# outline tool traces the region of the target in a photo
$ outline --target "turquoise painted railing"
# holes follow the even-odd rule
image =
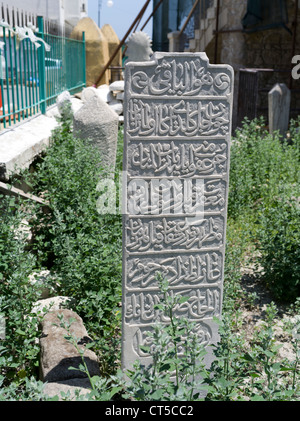
[[[17,123],[33,115],[46,112],[47,106],[54,104],[58,95],[67,89],[72,94],[82,90],[86,85],[85,40],[84,33],[81,41],[43,33],[43,18],[38,18],[38,32],[34,33],[28,28],[13,28],[4,25],[0,26],[0,46],[1,50],[0,65],[0,130]]]

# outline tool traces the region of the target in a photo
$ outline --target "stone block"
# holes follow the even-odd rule
[[[44,115],[39,115],[27,119],[5,130],[0,133],[0,180],[7,181],[9,180],[12,174],[18,174],[23,168],[28,168],[38,155],[40,155],[50,144],[50,138],[53,129],[57,127],[58,123],[55,118],[50,118]]]
[[[81,94],[81,100],[85,103],[89,102],[92,98],[97,96],[98,94],[97,89],[94,87],[86,87],[88,88],[84,88]]]
[[[123,112],[123,106],[122,102],[117,100],[112,100],[114,101],[110,101],[108,104],[113,111],[118,115],[121,115]]]
[[[114,95],[113,94],[110,90],[108,85],[105,84],[98,87],[97,90],[98,95],[103,101],[107,103],[113,100],[114,99]]]
[[[278,130],[281,136],[285,136],[288,129],[289,123],[290,109],[291,97],[291,93],[288,87],[284,83],[280,83],[275,85],[269,92],[268,97],[268,103],[269,125],[269,132],[273,133]]]
[[[73,123],[73,127],[74,135],[83,139],[89,139],[94,146],[98,148],[101,153],[101,166],[113,174],[115,168],[118,133],[118,123],[119,125],[118,115],[110,108],[108,104],[103,101],[96,95],[95,95],[81,107],[79,111],[74,114]]]
[[[118,92],[116,96],[116,99],[120,101],[124,101],[124,92]]]
[[[109,87],[110,91],[124,91],[124,81],[120,80],[121,81],[116,81],[110,84]]]
[[[125,69],[124,133],[123,218],[123,296],[122,367],[128,370],[137,359],[145,366],[153,362],[151,354],[141,346],[151,347],[152,341],[150,334],[155,322],[170,323],[170,318],[156,309],[155,305],[160,303],[161,295],[157,276],[159,272],[169,284],[169,295],[182,295],[187,300],[182,304],[178,304],[174,310],[174,317],[184,318],[195,324],[193,330],[207,351],[204,361],[208,366],[214,358],[212,348],[219,340],[218,327],[213,317],[221,318],[222,304],[227,202],[228,190],[233,89],[233,69],[227,65],[211,65],[205,53],[162,53],[156,52],[148,62],[128,62]]]
[[[152,42],[148,34],[144,32],[140,31],[138,32],[134,32],[130,37],[127,43],[127,62],[135,61],[138,62],[149,61],[150,57],[153,53],[151,46]]]
[[[73,318],[70,329],[71,334],[77,338],[80,349],[84,350],[84,359],[91,376],[100,375],[99,366],[96,354],[89,349],[86,349],[84,344],[91,341],[80,317],[73,311],[66,309],[57,310],[49,312],[44,318],[41,323],[42,332],[40,342],[41,352],[40,376],[42,381],[47,382],[59,382],[74,379],[87,378],[86,374],[79,370],[79,365],[83,363],[80,355],[73,344],[66,340],[64,336],[67,335],[67,331],[60,326],[60,321],[57,316],[62,315],[67,323]],[[70,366],[76,368],[75,370],[69,370]]]
[[[35,287],[39,292],[40,293],[40,297],[42,300],[50,298],[49,297],[51,292],[50,287],[48,280],[50,275],[50,271],[46,270],[44,270],[44,271],[32,273],[29,277],[29,283]]]
[[[42,317],[44,314],[50,311],[55,311],[71,305],[73,301],[72,300],[71,298],[64,296],[54,296],[56,297],[45,298],[41,299],[34,303],[31,311]]]
[[[56,104],[61,117],[66,118],[72,118],[73,112],[71,96],[69,92],[68,91],[64,91],[59,95],[58,96],[56,100]]]

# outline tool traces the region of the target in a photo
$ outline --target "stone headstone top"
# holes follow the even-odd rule
[[[76,137],[88,140],[96,147],[98,148],[101,154],[101,166],[110,173],[113,174],[115,170],[119,120],[118,116],[107,103],[103,101],[97,93],[99,91],[94,88],[86,88],[91,90],[88,94],[88,101],[84,103],[82,107],[74,114],[73,121],[73,132]]]
[[[277,131],[284,137],[288,129],[289,121],[290,110],[291,94],[290,89],[283,83],[276,83],[273,87],[269,92],[268,96],[269,112],[269,130],[271,134]]]
[[[151,361],[151,356],[141,349],[141,345],[149,345],[149,332],[156,320],[168,324],[168,318],[163,316],[154,308],[160,301],[160,293],[157,278],[158,271],[169,282],[170,294],[186,296],[187,302],[176,306],[176,316],[187,318],[196,324],[195,330],[204,346],[214,344],[218,339],[218,331],[213,316],[220,317],[222,304],[225,241],[233,87],[233,69],[227,65],[210,65],[206,53],[155,53],[149,61],[127,63],[125,70],[124,131],[124,184],[126,188],[123,194],[124,215],[123,224],[123,317],[122,362],[123,368],[130,368],[137,358],[147,366]],[[208,347],[207,364],[212,360],[211,347]]]
[[[151,46],[152,41],[148,35],[141,31],[140,32],[136,32],[131,35],[128,41],[127,46],[127,51],[126,53],[128,57],[127,62],[134,61],[136,62],[149,61],[150,57],[153,53]]]

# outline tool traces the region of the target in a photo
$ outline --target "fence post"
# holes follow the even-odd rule
[[[43,43],[42,43],[40,47],[38,49],[38,57],[39,79],[39,92],[40,96],[39,100],[41,113],[44,114],[46,113],[46,82],[45,59],[45,47]],[[44,39],[44,21],[42,16],[38,16],[37,19],[39,33],[41,38]]]
[[[83,50],[82,56],[83,62],[83,81],[85,87],[86,85],[86,50],[85,37],[85,33],[83,30],[82,34]]]

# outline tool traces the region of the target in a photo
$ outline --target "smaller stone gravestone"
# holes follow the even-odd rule
[[[268,96],[269,118],[269,131],[271,134],[277,131],[284,137],[287,130],[288,130],[290,109],[291,93],[288,87],[284,83],[280,83],[275,85],[269,92]]]
[[[127,51],[126,53],[128,57],[127,62],[138,62],[149,61],[151,56],[153,52],[151,46],[151,40],[147,34],[141,31],[139,32],[133,33],[129,39],[127,46]]]
[[[74,133],[75,136],[83,139],[89,139],[93,145],[97,147],[101,153],[101,165],[109,174],[113,175],[115,170],[119,120],[118,115],[99,97],[96,95],[90,98],[74,115],[73,121]]]

